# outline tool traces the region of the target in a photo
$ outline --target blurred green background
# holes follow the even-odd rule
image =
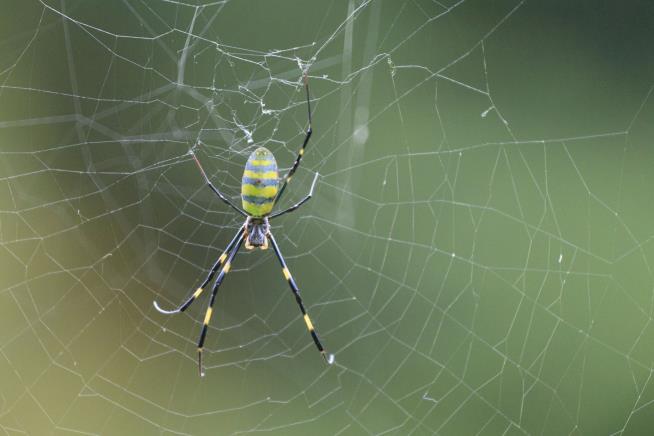
[[[137,1],[1,0],[0,31],[0,434],[91,434],[240,434],[645,435],[654,429],[654,285],[652,136],[654,132],[654,4],[643,1],[433,1],[429,0]],[[208,191],[187,152],[199,140],[198,155],[214,183],[238,201],[242,169],[249,153],[262,144],[274,152],[282,169],[291,166],[307,125],[301,82],[302,68],[309,68],[315,134],[283,202],[287,206],[307,193],[314,171],[320,174],[314,198],[299,211],[274,222],[273,229],[323,342],[336,356],[335,366],[326,366],[315,349],[272,252],[242,252],[220,290],[206,344],[206,378],[197,377],[196,344],[207,302],[206,295],[183,314],[168,317],[153,310],[152,300],[171,308],[192,293],[243,221]]]

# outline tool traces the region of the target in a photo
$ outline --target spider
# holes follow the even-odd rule
[[[225,276],[230,270],[232,262],[244,241],[246,249],[257,249],[266,250],[271,245],[282,268],[282,272],[294,295],[308,330],[317,348],[327,363],[332,365],[335,356],[326,352],[315,330],[312,322],[304,306],[299,289],[289,270],[270,228],[270,220],[296,210],[311,198],[318,178],[318,172],[314,177],[308,194],[297,203],[282,211],[272,212],[298,167],[312,133],[311,120],[311,111],[308,78],[306,71],[303,76],[308,112],[308,127],[304,140],[293,165],[283,179],[279,179],[277,163],[272,153],[264,147],[259,147],[249,156],[244,169],[241,188],[242,210],[231,201],[212,184],[192,148],[189,152],[193,158],[208,187],[224,202],[245,218],[245,221],[212,268],[203,283],[187,300],[174,310],[163,310],[156,301],[152,302],[157,311],[164,314],[173,314],[185,311],[201,294],[220,268],[220,272],[213,285],[212,292],[197,345],[198,355],[198,367],[200,376],[204,376],[202,361],[203,348],[217,292]],[[279,180],[283,180],[280,187]]]

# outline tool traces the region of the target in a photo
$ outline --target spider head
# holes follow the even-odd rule
[[[267,236],[269,229],[268,217],[258,218],[248,217],[246,223],[246,229],[245,234],[246,238],[245,245],[246,249],[251,250],[257,248],[264,250],[268,248],[268,241]]]

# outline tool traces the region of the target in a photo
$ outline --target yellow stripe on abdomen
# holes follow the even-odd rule
[[[274,202],[272,201],[261,204],[257,204],[253,203],[243,200],[242,202],[244,210],[249,214],[256,217],[260,217],[269,214],[272,210]]]
[[[274,197],[278,192],[277,186],[258,186],[250,184],[242,184],[241,194],[244,195],[266,198]]]
[[[244,170],[243,177],[246,177],[256,179],[277,179],[278,175],[277,171],[265,171],[265,172],[246,170],[248,169]]]
[[[276,165],[276,162],[273,160],[260,160],[252,159],[254,160],[249,160],[248,163],[255,166],[269,166]]]

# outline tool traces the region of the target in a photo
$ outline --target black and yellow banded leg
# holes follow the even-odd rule
[[[275,198],[275,204],[280,199],[288,183],[291,179],[299,166],[307,145],[313,132],[312,128],[312,124],[310,100],[308,77],[307,72],[305,72],[303,77],[306,93],[306,98],[308,113],[308,127],[306,133],[305,138],[292,167],[283,179],[282,183]]]
[[[269,218],[271,221],[272,219],[293,211],[297,209],[309,200],[313,195],[314,190],[319,174],[316,172],[308,194],[302,199],[297,203],[284,210],[274,213]]]
[[[165,310],[160,307],[156,301],[153,301],[155,309],[161,313],[166,314],[173,314],[185,311],[202,293],[217,271],[224,263],[239,237],[243,234],[245,228],[243,225],[230,242],[222,254],[212,268],[206,279],[190,297],[176,309],[172,310]]]
[[[331,365],[334,361],[334,355],[326,352],[315,330],[312,322],[303,304],[299,289],[288,268],[272,233],[267,234],[276,255],[282,267],[282,271],[291,289],[295,296],[296,301],[299,307],[308,330],[317,348],[327,363]]]
[[[198,367],[200,376],[204,376],[204,373],[202,369],[202,356],[204,343],[207,333],[208,327],[212,314],[217,292],[226,274],[230,271],[232,262],[243,242],[243,232],[240,233],[234,247],[227,257],[226,261],[214,283],[210,300],[205,316],[201,333],[197,344],[198,354]]]

